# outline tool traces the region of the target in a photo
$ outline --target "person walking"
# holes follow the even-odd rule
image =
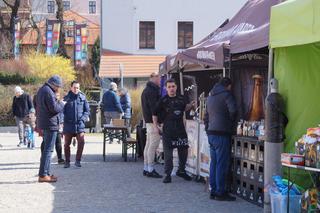
[[[76,137],[77,141],[77,149],[75,165],[77,167],[81,167],[81,160],[85,141],[84,137],[85,133],[85,124],[89,119],[90,112],[89,105],[84,94],[80,90],[80,83],[74,80],[71,84],[71,88],[68,94],[64,97],[64,101],[66,101],[66,104],[64,108],[64,121],[63,130],[65,141],[64,149],[65,155],[65,164],[64,168],[70,168],[70,147],[73,137]]]
[[[158,73],[152,73],[148,82],[145,88],[142,93],[141,97],[141,101],[144,121],[146,126],[146,144],[144,150],[144,164],[143,175],[148,177],[159,178],[163,178],[154,168],[154,164],[155,154],[160,142],[160,135],[156,128],[154,127],[152,117],[153,112],[160,98],[160,77]]]
[[[125,124],[128,128],[127,133],[127,137],[130,137],[131,135],[131,126],[130,128],[131,122],[130,122],[132,114],[131,116],[132,109],[131,106],[131,99],[130,95],[127,90],[128,89],[122,88],[119,90],[120,102],[121,106],[124,113],[123,119],[125,120]]]
[[[32,109],[34,109],[31,98],[28,94],[24,93],[24,92],[20,86],[16,86],[14,90],[15,94],[14,99],[13,97],[12,111],[18,128],[19,142],[17,146],[19,147],[23,145],[26,145],[25,131],[26,121],[26,117],[31,113]]]
[[[110,124],[111,120],[114,119],[120,119],[123,114],[123,111],[121,106],[120,99],[116,92],[117,92],[117,84],[113,82],[111,82],[109,88],[110,89],[106,91],[103,96],[102,102],[104,114],[106,120],[106,124]]]
[[[211,191],[210,198],[219,201],[234,201],[236,198],[228,194],[225,189],[225,180],[230,159],[231,136],[235,127],[236,111],[236,103],[235,99],[231,93],[231,79],[224,77],[212,89],[207,99],[207,111],[204,119],[210,147],[210,154],[211,158],[210,169],[210,181]]]
[[[185,170],[188,154],[188,141],[187,134],[185,129],[184,120],[184,112],[188,111],[195,108],[195,102],[188,103],[188,101],[186,97],[177,94],[177,85],[174,79],[170,79],[166,81],[165,86],[168,94],[161,98],[156,107],[153,114],[153,123],[155,131],[162,132],[163,146],[164,150],[165,172],[166,176],[163,181],[163,183],[171,183],[171,175],[173,168],[173,149],[177,148],[178,152],[179,162],[179,167],[176,175],[188,181],[193,179],[187,174]],[[159,125],[159,118],[163,119],[163,126],[162,131]]]
[[[55,144],[59,128],[59,115],[64,109],[65,102],[58,100],[55,93],[58,92],[63,85],[61,77],[57,75],[54,75],[40,88],[37,94],[37,107],[38,111],[37,116],[37,124],[39,129],[43,130],[44,149],[41,156],[39,172],[39,182],[57,182],[57,177],[51,174],[50,171],[51,156],[54,144]]]

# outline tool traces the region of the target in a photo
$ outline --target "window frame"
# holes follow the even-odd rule
[[[91,14],[96,14],[97,12],[97,1],[89,1],[88,9],[88,13]],[[90,9],[94,9],[94,11],[92,10]]]
[[[55,1],[51,0],[47,1],[47,12],[50,14],[54,14],[55,12]],[[49,10],[52,9],[54,10]]]
[[[177,48],[182,50],[185,49],[189,48],[194,45],[194,22],[192,21],[178,21],[177,24]],[[187,41],[188,39],[186,34],[188,33],[187,28],[188,28],[187,26],[188,24],[192,24],[192,31],[191,29],[192,37],[192,41],[189,47],[187,44]],[[181,29],[183,32],[183,46],[180,46],[180,40],[181,34],[180,36]],[[179,28],[183,27],[182,28],[182,29]]]
[[[71,1],[69,0],[63,0],[63,5],[64,11],[66,11],[71,10]],[[65,3],[68,2],[69,4],[69,9],[67,10],[65,8]]]
[[[140,50],[144,50],[144,49],[148,50],[152,50],[156,48],[156,34],[155,36],[156,28],[155,30],[156,26],[155,21],[139,21],[138,24],[138,46]],[[141,36],[142,30],[141,28],[144,26],[142,26],[140,25],[142,24],[146,24],[144,27],[145,28],[143,33],[145,34],[145,46],[140,45],[142,44]],[[151,31],[151,34],[153,29],[153,41],[151,41],[148,39],[148,35]],[[150,45],[150,43],[152,44],[153,42],[153,45]],[[151,25],[148,25],[149,24]]]

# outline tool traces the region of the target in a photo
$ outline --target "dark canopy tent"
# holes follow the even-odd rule
[[[267,81],[268,59],[269,28],[270,14],[271,7],[279,3],[279,0],[249,0],[231,20],[225,23],[197,44],[187,49],[166,57],[167,73],[183,72],[183,76],[188,75],[188,78],[194,77],[193,82],[197,82],[194,88],[197,88],[197,95],[203,92],[207,94],[217,80],[224,75],[230,76],[233,80],[234,84],[234,91],[239,107],[239,117],[245,118],[250,107],[251,97],[254,82],[252,76],[256,74],[262,75],[264,82],[264,95],[267,95]],[[190,88],[188,80],[184,80],[184,90]],[[179,80],[178,74],[173,76]]]

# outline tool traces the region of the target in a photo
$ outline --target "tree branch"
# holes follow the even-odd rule
[[[11,5],[7,0],[3,0],[3,1],[8,7],[13,8],[14,6],[15,5]]]

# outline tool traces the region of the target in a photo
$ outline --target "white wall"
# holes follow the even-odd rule
[[[193,21],[194,33],[194,44],[199,41],[218,27],[228,18],[232,18],[239,9],[245,4],[246,0],[102,0],[102,48],[125,52],[133,54],[169,54],[177,51],[177,21]],[[143,50],[139,49],[139,21],[155,21],[155,50]]]

